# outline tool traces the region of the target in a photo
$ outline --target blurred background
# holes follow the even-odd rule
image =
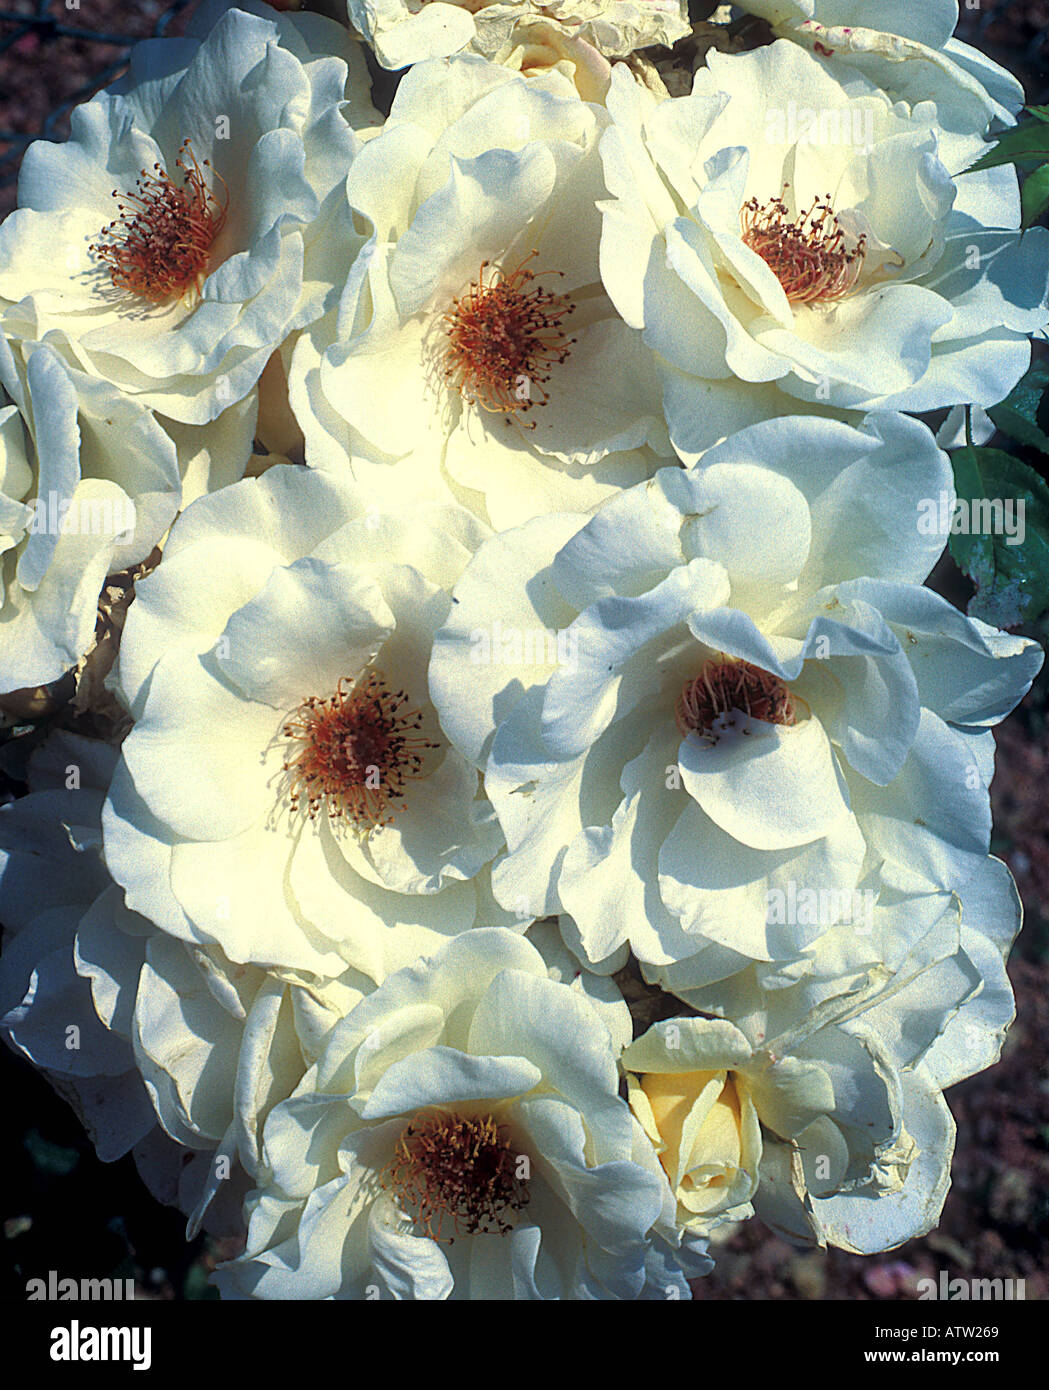
[[[1026,1299],[1049,1298],[1049,885],[1049,682],[1043,674],[1019,709],[996,732],[999,759],[992,794],[995,828],[992,850],[1011,865],[1027,916],[1009,965],[1018,1011],[1000,1065],[947,1092],[959,1129],[952,1184],[938,1230],[885,1255],[865,1259],[836,1251],[797,1253],[752,1220],[719,1245],[715,1273],[695,1284],[696,1299],[911,1300],[924,1277],[1024,1278]],[[30,1066],[0,1044],[0,1094],[4,1099],[4,1179],[0,1201],[0,1299],[24,1299],[26,1281],[55,1270],[63,1277],[133,1277],[142,1298],[195,1299],[218,1297],[206,1282],[215,1263],[236,1253],[232,1243],[202,1237],[187,1245],[183,1216],[151,1199],[129,1157],[109,1166],[99,1163],[74,1114]],[[17,171],[24,149],[34,138],[65,139],[70,109],[121,73],[131,41],[181,33],[199,0],[0,0],[0,219],[15,206]],[[975,10],[963,1],[959,35],[1020,76],[1030,103],[1049,103],[1049,0],[986,0]],[[948,558],[933,575],[932,585],[963,609],[972,589]],[[1018,449],[1023,460],[1044,473],[1045,458]],[[1049,625],[1021,630],[1047,646]],[[0,801],[20,793],[16,784],[0,784]]]

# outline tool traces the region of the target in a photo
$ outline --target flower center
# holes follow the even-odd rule
[[[405,1212],[424,1228],[428,1237],[440,1241],[443,1222],[451,1220],[456,1234],[506,1234],[513,1229],[513,1213],[521,1212],[529,1200],[525,1178],[518,1176],[520,1159],[512,1150],[510,1139],[491,1114],[467,1117],[442,1112],[424,1117],[415,1116],[398,1138],[393,1158],[383,1174],[383,1185],[393,1192]]]
[[[766,261],[776,276],[790,302],[808,304],[834,301],[846,297],[855,288],[865,256],[866,236],[861,236],[854,247],[846,249],[845,233],[830,203],[829,194],[825,200],[816,199],[808,210],[791,221],[787,206],[781,198],[774,198],[762,205],[753,197],[741,208],[742,240]]]
[[[443,318],[448,341],[444,353],[443,377],[463,398],[490,412],[518,415],[530,410],[534,404],[545,405],[549,397],[545,387],[553,367],[565,362],[576,339],[567,339],[562,324],[576,307],[569,297],[554,294],[534,283],[538,276],[527,266],[537,253],[533,251],[509,276],[497,269],[487,276],[490,262],[483,262],[476,281]],[[544,272],[561,276],[564,272]]]
[[[101,260],[107,262],[114,287],[156,304],[199,286],[208,264],[211,249],[226,220],[229,193],[221,205],[209,188],[204,170],[211,167],[208,159],[199,164],[186,139],[174,164],[182,175],[179,184],[172,180],[159,162],[151,173],[143,168],[134,193],[112,192],[118,199],[118,218],[102,229],[100,242],[88,248]]]
[[[676,703],[676,722],[683,737],[693,732],[708,733],[719,717],[735,708],[753,719],[773,724],[792,725],[797,721],[791,693],[779,678],[746,661],[716,658],[705,662],[698,675],[685,683]]]
[[[309,697],[283,727],[284,735],[298,743],[298,751],[282,765],[291,778],[290,803],[294,811],[304,802],[312,820],[324,804],[333,819],[347,818],[365,833],[393,821],[393,812],[402,810],[408,782],[424,777],[425,754],[441,746],[420,734],[422,713],[409,705],[404,690],[391,693],[383,673],[371,667],[359,678],[341,680],[335,694],[325,699]]]

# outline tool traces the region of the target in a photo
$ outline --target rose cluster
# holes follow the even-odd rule
[[[140,44],[120,81],[74,110],[70,140],[28,149],[16,209],[0,227],[0,702],[11,730],[1,765],[23,791],[0,810],[0,1030],[74,1105],[104,1160],[130,1152],[155,1195],[242,1247],[214,1276],[224,1297],[260,1299],[623,1299],[687,1297],[718,1227],[755,1216],[789,1241],[876,1253],[934,1227],[948,1187],[955,1129],[943,1089],[997,1060],[1014,1008],[1004,963],[1021,919],[1009,870],[989,853],[993,732],[1038,674],[1040,647],[962,613],[925,583],[948,541],[953,469],[924,415],[961,404],[992,408],[1017,385],[1049,320],[1049,233],[1022,226],[1016,170],[971,168],[1024,100],[1012,77],[954,38],[954,0],[749,0],[748,22],[700,45],[682,0],[349,1],[343,19],[208,0],[185,37]]]

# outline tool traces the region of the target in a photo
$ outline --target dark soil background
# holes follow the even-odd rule
[[[992,793],[995,816],[994,852],[1006,859],[1018,881],[1027,919],[1009,966],[1019,1010],[1000,1064],[947,1093],[959,1130],[952,1185],[938,1231],[884,1256],[863,1258],[836,1251],[797,1253],[752,1220],[719,1248],[716,1271],[694,1285],[697,1300],[773,1298],[793,1300],[914,1299],[919,1278],[947,1276],[1024,1279],[1027,1299],[1049,1298],[1049,825],[1046,790],[1049,785],[1049,683],[1043,676],[1023,704],[998,732],[998,770]],[[150,1198],[130,1159],[100,1165],[73,1114],[33,1069],[0,1046],[0,1093],[4,1101],[4,1179],[0,1201],[0,1299],[22,1300],[27,1279],[55,1270],[63,1277],[135,1277],[140,1298],[193,1299],[216,1297],[206,1280],[215,1263],[233,1253],[229,1244],[203,1237],[187,1245],[182,1216]],[[0,218],[15,205],[14,176],[27,137],[65,138],[70,107],[116,77],[127,49],[123,39],[180,33],[198,0],[135,0],[43,0],[0,0]],[[1021,76],[1031,102],[1049,101],[1049,0],[1009,0],[964,13],[958,33]],[[964,581],[947,561],[933,582],[962,607],[967,597]],[[1045,624],[1028,633],[1047,645]]]

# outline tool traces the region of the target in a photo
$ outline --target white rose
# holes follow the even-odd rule
[[[938,1224],[949,1185],[956,1127],[942,1090],[997,1062],[1015,1006],[1004,962],[1021,923],[1020,902],[1007,867],[990,857],[959,891],[953,922],[915,933],[913,949],[882,987],[853,997],[849,1018],[838,1031],[860,1042],[880,1059],[879,1070],[896,1091],[902,1133],[910,1140],[910,1160],[887,1172],[879,1165],[864,1182],[839,1181],[846,1169],[835,1157],[837,1138],[825,1119],[818,1120],[787,1142],[768,1135],[754,1206],[762,1221],[791,1240],[835,1245],[858,1254],[877,1253],[927,1233]],[[785,1018],[806,1005],[804,984],[777,999],[773,991],[741,1023],[749,1035],[770,1038]],[[853,1089],[851,1066],[835,1078],[845,1095]],[[865,1103],[856,1107],[856,1118],[865,1125],[871,1120]]]
[[[1020,699],[1042,663],[1039,646],[966,618],[922,584],[943,546],[953,497],[948,462],[925,427],[902,416],[873,416],[862,430],[808,416],[754,426],[708,452],[695,470],[667,470],[601,507],[591,521],[555,514],[486,541],[456,587],[453,614],[436,639],[429,683],[447,735],[481,769],[509,847],[492,875],[497,898],[540,915],[560,912],[568,943],[595,966],[615,958],[625,943],[673,989],[711,983],[761,960],[782,971],[838,922],[870,936],[871,962],[893,954],[914,920],[941,917],[956,890],[984,864],[990,833],[989,784],[993,763],[992,727]]]
[[[322,230],[340,242],[339,284],[360,242],[344,219],[340,187],[360,142],[353,126],[376,125],[362,53],[342,27],[314,15],[249,15],[235,10],[223,14],[203,40],[155,40],[134,49],[127,78],[74,109],[67,143],[36,142],[26,153],[19,182],[20,207],[0,226],[0,309],[4,331],[13,338],[46,338],[85,374],[107,380],[141,403],[183,423],[206,424],[250,392],[271,355],[288,333],[322,314],[334,290],[327,263],[312,245]]]
[[[185,942],[219,945],[231,961],[327,978],[351,965],[377,980],[441,938],[475,924],[516,920],[494,908],[488,888],[488,866],[503,841],[473,766],[447,742],[428,697],[427,670],[433,633],[448,616],[451,586],[487,529],[456,507],[402,507],[397,516],[382,513],[357,491],[320,472],[285,465],[199,500],[174,525],[161,566],[140,584],[121,639],[118,691],[137,722],[123,746],[105,814],[106,858],[130,905]]]
[[[497,929],[472,932],[449,943],[434,956],[393,975],[331,1031],[323,1054],[291,1099],[274,1108],[263,1131],[263,1182],[250,1199],[248,1243],[244,1255],[219,1269],[216,1280],[225,1295],[280,1299],[558,1299],[688,1296],[683,1276],[709,1269],[701,1244],[674,1232],[672,1195],[651,1146],[619,1096],[613,1036],[583,995],[551,979],[541,954],[521,936]]]
[[[291,405],[305,434],[307,463],[348,474],[380,495],[454,496],[498,527],[559,507],[589,509],[672,455],[654,369],[640,336],[621,321],[601,285],[598,263],[602,185],[597,141],[609,118],[602,107],[585,103],[564,75],[552,70],[527,79],[475,56],[417,64],[401,81],[385,129],[358,154],[346,184],[349,204],[373,229],[337,310],[299,337],[288,374]]]
[[[752,422],[792,411],[928,410],[968,400],[986,406],[1001,400],[1020,379],[1030,360],[1029,336],[1049,321],[1049,233],[1038,227],[1019,238],[1019,199],[1015,169],[961,174],[986,148],[981,137],[947,136],[932,102],[896,103],[859,72],[822,63],[793,44],[782,40],[750,54],[710,54],[709,67],[697,73],[692,95],[659,102],[617,66],[606,102],[615,122],[600,142],[610,200],[602,204],[601,278],[627,324],[642,331],[659,369],[670,436],[686,462],[720,438]]]

